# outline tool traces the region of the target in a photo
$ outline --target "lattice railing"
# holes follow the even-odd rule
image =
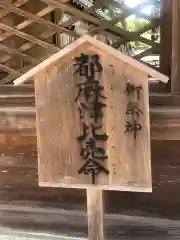
[[[85,33],[96,36],[103,41],[122,51],[124,51],[130,54],[135,58],[139,60],[148,55],[154,53],[159,53],[159,47],[160,43],[155,39],[151,39],[143,35],[150,30],[155,29],[159,26],[159,16],[151,16],[141,11],[143,7],[146,7],[151,4],[152,6],[152,0],[145,0],[140,4],[132,8],[128,7],[123,1],[98,0],[94,1],[86,0],[75,0],[71,1],[65,0],[29,0],[0,1],[0,49],[1,53],[0,64],[0,84],[10,83],[15,78],[19,76],[49,56],[58,51],[70,42],[79,37]],[[130,31],[123,26],[127,18],[133,14],[142,19],[146,19],[145,24],[136,31]],[[138,42],[145,46],[141,52],[134,51],[129,53],[127,42]]]

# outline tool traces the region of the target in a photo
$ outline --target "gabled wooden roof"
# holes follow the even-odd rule
[[[70,59],[78,53],[83,52],[87,51],[85,50],[88,45],[92,45],[93,46],[98,50],[102,51],[109,55],[114,57],[118,60],[124,61],[126,63],[138,69],[143,72],[145,72],[153,77],[157,78],[161,81],[167,83],[167,82],[169,78],[163,74],[144,64],[124,54],[101,42],[90,36],[86,35],[73,42],[62,50],[57,53],[56,53],[23,75],[15,80],[13,84],[18,85],[25,83],[27,81],[39,72],[60,60],[65,58],[66,56],[66,59]]]

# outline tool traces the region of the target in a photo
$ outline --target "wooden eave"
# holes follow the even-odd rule
[[[123,3],[118,3],[117,1],[101,0],[96,1],[88,6],[87,1],[79,0],[36,0],[34,6],[34,11],[32,5],[34,1],[26,0],[16,0],[12,3],[6,1],[0,0],[0,5],[1,9],[0,14],[0,30],[2,33],[0,37],[0,49],[2,52],[2,56],[0,66],[0,77],[1,85],[11,83],[14,79],[19,77],[26,73],[27,71],[46,59],[53,54],[56,53],[66,45],[83,35],[81,31],[84,27],[88,35],[93,36],[107,36],[109,39],[103,39],[101,40],[122,52],[123,46],[127,41],[137,41],[149,46],[148,50],[138,53],[133,56],[136,60],[140,60],[145,56],[152,54],[160,54],[160,43],[151,39],[144,38],[142,34],[159,26],[160,20],[159,16],[151,17],[144,14],[140,11],[141,8],[151,3],[151,1],[147,0],[131,9]],[[133,14],[149,21],[145,26],[135,32],[131,32],[121,27],[118,23],[122,21]],[[108,18],[106,13],[104,16],[102,9],[104,7],[108,8],[109,4],[121,10],[119,15]],[[86,26],[75,24],[84,21],[88,24]],[[63,20],[63,16],[64,12],[70,19]],[[157,66],[153,66],[152,62],[153,69],[157,70]],[[34,24],[34,31],[32,31],[32,27]],[[35,13],[35,8],[39,11]],[[150,62],[145,64],[150,66]],[[13,37],[14,41],[10,41]],[[60,38],[64,40],[59,41]],[[65,40],[66,36],[68,40]]]
[[[163,74],[144,64],[122,53],[103,43],[90,36],[86,35],[73,42],[62,50],[57,53],[56,53],[26,73],[15,80],[14,81],[14,85],[19,85],[24,83],[41,71],[60,60],[63,60],[64,58],[69,59],[73,57],[76,53],[78,53],[87,46],[90,45],[94,46],[96,49],[104,52],[109,55],[134,67],[139,70],[148,74],[155,78],[156,78],[165,83],[167,83],[169,79],[168,77]]]

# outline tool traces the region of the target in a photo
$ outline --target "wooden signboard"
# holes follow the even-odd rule
[[[71,44],[58,53],[54,55],[15,81],[15,84],[21,84],[31,77],[34,77],[35,85],[38,154],[39,172],[39,186],[77,188],[94,189],[89,192],[90,199],[88,203],[92,209],[101,208],[102,196],[100,193],[98,200],[95,191],[110,190],[152,192],[151,167],[150,130],[149,115],[148,74],[158,78],[166,83],[168,78],[152,69],[89,36],[85,36]]]
[[[99,97],[100,102],[107,106],[102,109],[97,109],[99,117],[96,122],[91,120],[91,111],[86,111],[85,104],[88,108],[86,99],[83,99],[83,90],[79,99],[76,101],[79,91],[77,85],[86,81],[84,76],[79,76],[79,74],[72,74],[77,70],[73,66],[74,62],[60,62],[41,72],[35,76],[36,109],[39,162],[39,182],[40,186],[70,187],[78,188],[97,187],[104,190],[151,191],[151,169],[150,146],[150,138],[148,92],[148,75],[127,64],[122,61],[118,61],[104,52],[98,55],[103,69],[97,78],[99,81],[98,88],[91,91],[99,91],[100,86],[104,88],[100,93],[105,98]],[[86,169],[91,167],[85,165],[89,159],[94,159],[102,167],[97,175],[93,176],[93,170],[89,170],[89,174],[83,174]],[[84,134],[90,134],[93,129],[98,137],[87,136],[82,143],[76,139],[80,136],[85,138]],[[139,99],[135,99],[138,93],[135,89],[128,97],[128,91],[135,87],[139,88]],[[93,138],[92,142],[94,150],[84,145],[91,145],[89,138]],[[102,133],[106,135],[107,141],[97,140],[103,138]],[[79,110],[80,108],[84,117],[81,119]],[[98,151],[103,151],[103,148],[105,152],[104,157]],[[131,117],[138,122],[133,125]],[[134,128],[132,131],[127,131],[127,127]],[[97,168],[96,164],[91,162],[90,164]],[[87,48],[85,53],[90,55]],[[95,128],[103,127],[99,130]],[[133,112],[135,116],[131,116]],[[93,151],[92,155],[89,151]],[[82,174],[80,172],[83,167]]]

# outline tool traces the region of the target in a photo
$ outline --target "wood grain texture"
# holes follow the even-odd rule
[[[178,26],[180,21],[180,2],[177,0],[172,0],[172,4],[173,10],[172,9],[173,14],[172,21],[172,59],[171,78],[171,92],[174,94],[179,94],[180,92],[180,82],[179,84],[180,74],[179,64],[180,56],[180,31]]]
[[[173,25],[172,22],[172,0],[161,0],[160,4],[161,7],[160,12],[161,10],[160,25],[161,42],[160,47],[160,71],[170,77],[171,75],[171,70],[172,52],[172,31],[168,31],[168,37],[167,34],[167,29],[171,29]],[[165,50],[166,48],[166,52]]]
[[[84,52],[85,48],[87,52],[87,50],[93,47],[100,51],[105,53],[108,55],[126,63],[139,70],[140,71],[150,75],[155,78],[156,78],[164,83],[167,83],[169,79],[168,77],[152,68],[132,58],[127,55],[122,53],[102,42],[88,35],[84,35],[84,36],[74,41],[57,53],[54,54],[50,57],[15,80],[14,79],[14,84],[16,85],[20,85],[24,83],[30,79],[30,78],[34,77],[40,72],[44,70],[48,67],[52,66],[58,62],[63,61],[63,63],[65,59],[69,60],[75,56],[78,53]],[[62,8],[62,11],[65,6],[65,4]],[[63,4],[59,3],[57,3],[61,5]]]
[[[2,23],[0,23],[0,29],[5,30],[3,31],[11,32],[16,35],[26,40],[43,47],[48,49],[54,53],[58,51],[60,49],[58,48],[53,45],[36,38],[24,32],[22,32],[16,29]]]
[[[35,21],[43,25],[47,26],[60,33],[65,32],[63,33],[69,34],[69,35],[74,37],[78,37],[80,35],[78,35],[74,32],[71,31],[67,29],[57,25],[51,22],[39,17],[38,16],[31,13],[23,10],[14,6],[13,5],[3,1],[0,1],[0,6],[4,8],[22,16],[28,18],[33,21]]]
[[[104,202],[103,191],[98,189],[88,189],[86,190],[87,196],[87,207],[88,225],[88,239],[91,240],[103,240],[105,239],[104,232]]]
[[[28,132],[36,137],[35,107],[33,107],[34,103],[34,97],[28,96],[30,90],[32,89],[21,86],[19,90],[13,87],[11,91],[16,91],[14,97],[8,86],[3,86],[5,87],[0,88],[0,94],[1,92],[0,102],[2,101],[3,105],[0,109],[0,130],[4,133],[11,132],[13,131],[21,134],[21,131],[26,132]],[[155,105],[150,108],[151,135],[151,140],[180,140],[180,124],[179,120],[180,116],[179,104],[180,106],[179,96],[163,95],[165,96],[154,95],[156,96],[150,96],[150,101]],[[22,97],[24,94],[19,97],[16,104],[16,94],[20,94],[20,90],[27,92],[27,96]],[[5,95],[1,93],[8,91],[10,95]],[[164,101],[168,104],[169,102],[169,106],[164,106]],[[159,106],[153,101],[158,100]],[[25,101],[29,105],[33,106],[26,106]]]
[[[20,137],[16,137],[16,144],[12,145],[12,142],[9,149],[7,147],[9,143],[7,136],[4,140],[3,144],[0,144],[0,167],[1,171],[0,178],[1,182],[0,191],[0,203],[3,204],[11,203],[18,204],[22,204],[28,206],[40,206],[58,207],[76,209],[86,209],[86,198],[85,191],[73,189],[63,189],[41,188],[38,187],[37,162],[36,145],[34,141],[36,137],[30,141],[31,137],[27,135],[22,141],[19,141]],[[179,214],[179,202],[178,195],[180,191],[179,184],[179,173],[180,169],[179,162],[179,147],[180,141],[152,141],[152,162],[153,184],[153,194],[137,193],[107,192],[105,197],[106,207],[106,211],[111,212],[132,215],[151,216],[155,217],[159,216],[163,217],[178,218]],[[23,129],[21,133],[23,135]]]
[[[77,189],[55,188],[43,188],[38,186],[38,165],[36,144],[35,113],[35,108],[27,107],[15,107],[12,96],[14,91],[15,94],[25,93],[29,94],[32,90],[30,86],[23,86],[17,87],[5,86],[0,88],[0,93],[9,93],[13,107],[0,107],[1,116],[0,127],[0,217],[1,225],[12,229],[18,229],[30,231],[35,231],[50,232],[79,237],[87,237],[86,195],[86,191]],[[124,239],[126,240],[137,239],[160,240],[158,239],[174,240],[179,238],[179,228],[180,204],[179,200],[180,192],[180,180],[179,176],[180,168],[180,163],[179,159],[180,153],[180,141],[178,140],[180,135],[180,115],[179,106],[175,107],[171,105],[164,107],[156,105],[156,107],[150,107],[151,125],[151,131],[152,169],[153,191],[151,194],[147,193],[137,193],[117,192],[111,191],[105,193],[105,211],[108,215],[105,218],[105,229],[108,239]],[[110,217],[109,213],[115,213],[118,217]]]
[[[26,130],[22,128],[21,131],[16,133],[16,142],[11,140],[10,141],[11,143],[9,148],[9,141],[6,136],[2,142],[2,136],[1,134],[0,155],[0,166],[1,170],[0,179],[2,183],[0,187],[0,204],[12,204],[21,205],[29,207],[42,206],[46,208],[46,206],[67,209],[86,210],[86,195],[84,190],[68,189],[42,188],[38,187],[36,142],[36,136],[31,141],[31,137],[26,134]],[[105,197],[106,211],[128,215],[154,217],[179,218],[179,198],[177,197],[180,192],[179,181],[179,170],[180,172],[179,157],[180,152],[179,147],[180,141],[153,141],[151,142],[152,148],[153,194],[145,193],[107,192]],[[5,212],[4,221],[12,227],[18,226],[22,226],[25,228],[33,225],[30,219],[38,217],[35,213],[28,217],[26,224],[24,221],[23,215],[17,212],[14,216],[16,220],[12,221],[11,213]],[[46,224],[41,222],[44,217],[43,212],[37,226],[43,229],[45,226],[50,229],[53,228],[51,220],[48,218]],[[21,141],[20,142],[21,136],[26,135]],[[13,136],[14,135],[9,135],[10,140]],[[59,215],[58,219],[62,219]],[[73,221],[69,224],[73,224]]]
[[[147,75],[139,71],[133,67],[120,61],[115,61],[112,57],[112,60],[107,54],[106,57],[102,57],[102,64],[104,68],[102,79],[103,84],[105,88],[105,96],[107,96],[107,108],[105,111],[105,122],[106,130],[109,136],[107,149],[109,160],[108,165],[111,173],[109,181],[112,186],[117,186],[116,190],[118,189],[118,185],[131,187],[127,190],[129,191],[132,186],[132,190],[136,191],[136,187],[144,188],[144,191],[151,191],[151,167],[150,144],[149,112],[148,87]],[[141,85],[143,90],[139,102],[139,108],[144,112],[140,119],[140,123],[142,124],[142,131],[139,132],[136,140],[134,140],[131,134],[124,134],[124,127],[126,119],[125,117],[126,107],[128,101],[124,93],[127,80],[136,85]],[[113,70],[109,66],[110,62],[113,66]],[[115,167],[115,175],[113,173]]]
[[[76,139],[82,132],[78,109],[77,105],[74,101],[77,95],[77,89],[76,84],[78,80],[78,76],[73,76],[74,69],[61,61],[57,64],[47,69],[39,74],[35,77],[36,114],[38,144],[39,162],[39,180],[40,186],[85,188],[94,187],[111,190],[134,191],[143,191],[148,192],[152,190],[151,181],[150,131],[149,116],[148,75],[127,64],[102,52],[100,55],[103,68],[103,73],[101,77],[101,81],[104,88],[104,96],[108,97],[105,102],[107,106],[103,120],[104,131],[109,135],[106,146],[108,159],[105,163],[105,168],[109,170],[109,175],[101,173],[96,179],[96,185],[92,185],[91,176],[78,175],[78,170],[83,164],[80,155],[80,149],[79,144]],[[138,133],[138,137],[134,141],[133,134],[124,134],[126,121],[125,114],[128,100],[125,94],[126,84],[129,81],[136,85],[142,85],[142,90],[139,102],[139,107],[143,113],[140,119],[142,130]],[[110,63],[114,68],[110,68]]]
[[[37,135],[38,139],[39,165],[39,179],[41,185],[44,182],[49,182],[60,184],[65,187],[69,186],[73,183],[78,185],[82,183],[89,184],[91,179],[84,176],[83,175],[79,176],[78,171],[82,163],[79,156],[80,152],[79,145],[76,139],[76,137],[80,135],[80,128],[79,113],[74,102],[76,95],[75,87],[76,81],[72,81],[72,72],[66,72],[64,67],[54,66],[43,74],[38,75],[35,81],[36,108]],[[48,110],[48,117],[47,114],[47,108]]]

